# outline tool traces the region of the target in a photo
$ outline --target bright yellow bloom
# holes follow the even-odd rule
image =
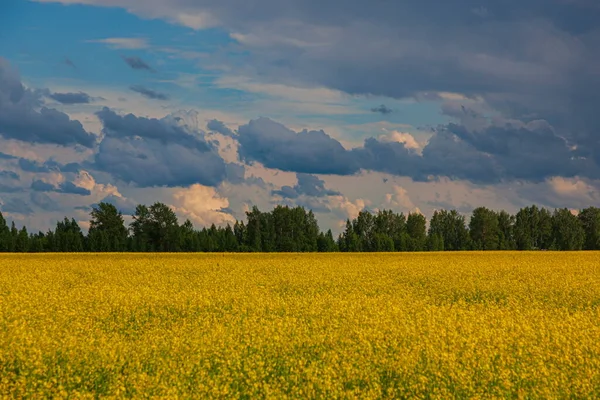
[[[171,254],[61,254],[0,256],[0,398],[112,398],[133,397],[180,398],[403,398],[600,398],[600,253],[485,253],[359,254]]]

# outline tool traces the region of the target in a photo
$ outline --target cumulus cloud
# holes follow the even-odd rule
[[[402,132],[395,130],[387,131],[387,133],[379,136],[378,140],[382,142],[394,142],[403,143],[405,148],[420,152],[422,149],[422,147],[410,133]]]
[[[303,131],[296,133],[282,125],[267,118],[259,118],[239,127],[239,153],[242,160],[249,162],[257,161],[267,167],[293,172],[323,174],[351,174],[358,171],[358,167],[353,159],[340,143],[322,131]]]
[[[400,209],[402,211],[416,212],[420,210],[415,206],[406,189],[398,185],[394,185],[392,193],[387,193],[385,196],[386,205],[391,207]]]
[[[31,189],[34,191],[43,192],[53,192],[67,194],[73,194],[83,196],[87,196],[91,194],[91,191],[85,188],[78,186],[74,183],[69,181],[65,181],[56,186],[50,183],[45,182],[41,180],[34,180],[31,185]]]
[[[4,170],[0,171],[0,178],[8,179],[11,180],[15,180],[19,181],[20,180],[20,176],[15,172],[13,171],[9,171]]]
[[[45,193],[36,191],[32,191],[29,196],[32,203],[40,208],[44,211],[51,212],[57,212],[63,209],[58,202],[54,200]]]
[[[0,211],[7,213],[14,214],[29,215],[33,213],[33,211],[28,203],[23,201],[18,198],[8,198],[6,199],[0,198]]]
[[[577,155],[598,164],[600,158],[600,118],[596,106],[600,100],[600,81],[596,78],[600,63],[598,25],[600,10],[587,1],[491,0],[483,6],[470,0],[461,0],[442,3],[433,0],[379,2],[375,8],[370,2],[331,0],[325,8],[320,0],[254,1],[251,6],[241,0],[191,2],[187,0],[174,0],[167,5],[136,0],[69,0],[101,5],[121,6],[139,15],[157,17],[188,26],[190,21],[206,21],[207,17],[227,31],[247,53],[243,71],[253,78],[268,76],[272,84],[324,87],[352,94],[423,98],[423,94],[432,94],[427,100],[446,99],[442,93],[452,93],[465,98],[481,98],[490,108],[490,112],[526,123],[534,119],[545,120],[555,129],[555,133],[580,149]],[[555,172],[545,166],[538,179]],[[548,147],[557,145],[550,136],[539,136],[541,140],[549,139]],[[539,142],[541,149],[546,142]]]
[[[0,193],[16,193],[24,191],[22,190],[24,189],[18,186],[9,185],[2,183],[0,183]]]
[[[34,173],[40,173],[63,172],[71,172],[75,173],[79,171],[81,167],[79,163],[72,163],[64,164],[57,162],[53,160],[47,160],[42,163],[38,161],[24,158],[18,158],[18,164],[20,168],[24,171]]]
[[[199,184],[195,184],[185,188],[177,189],[173,194],[172,206],[175,212],[184,218],[190,219],[194,223],[201,226],[209,226],[212,224],[222,225],[226,223],[234,223],[236,219],[225,210],[229,207],[229,202],[227,198],[220,196],[214,188],[205,186]]]
[[[33,143],[44,143],[68,146],[79,144],[86,147],[92,147],[96,142],[94,134],[87,133],[79,121],[71,120],[67,114],[43,106],[42,97],[43,91],[35,91],[24,87],[18,74],[10,68],[8,62],[0,57],[0,136],[9,139],[13,139]]]
[[[313,175],[310,174],[296,173],[297,183],[295,186],[284,186],[278,190],[272,191],[272,194],[286,198],[295,199],[303,195],[313,197],[337,196],[341,195],[339,192],[327,189],[325,185],[324,181]]]
[[[363,170],[382,172],[398,176],[406,176],[419,181],[425,181],[442,177],[480,183],[497,183],[505,181],[524,180],[534,182],[542,181],[551,176],[571,177],[577,175],[592,178],[600,177],[600,171],[592,159],[578,156],[576,147],[571,146],[567,140],[557,134],[546,121],[531,121],[527,124],[504,120],[482,123],[475,129],[470,129],[465,125],[453,123],[438,128],[425,145],[420,145],[411,134],[393,131],[375,138],[367,138],[362,146],[347,150],[337,141],[322,131],[304,131],[297,133],[267,118],[261,118],[239,127],[239,156],[246,162],[258,161],[267,167],[286,171],[313,174],[351,175]],[[545,143],[542,152],[539,143]]]
[[[227,173],[226,163],[218,154],[214,146],[206,141],[200,132],[190,132],[184,128],[172,124],[167,120],[138,117],[131,114],[122,116],[107,108],[97,113],[103,125],[104,137],[95,156],[95,168],[108,173],[122,180],[142,187],[157,186],[185,186],[197,183],[208,186],[214,186],[226,179]]]
[[[211,120],[207,123],[207,129],[221,134],[225,136],[231,137],[235,135],[234,134],[233,131],[226,126],[223,122],[215,119]]]
[[[140,94],[145,97],[150,99],[163,100],[168,100],[169,96],[163,93],[156,91],[153,90],[140,85],[132,85],[131,87],[130,85],[130,90]]]

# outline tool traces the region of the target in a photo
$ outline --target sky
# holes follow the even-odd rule
[[[137,205],[162,201],[173,208],[181,220],[190,219],[197,227],[234,222],[254,205],[265,211],[279,204],[311,208],[324,228],[339,232],[346,219],[356,217],[361,210],[391,209],[397,212],[421,212],[429,218],[436,209],[455,209],[467,215],[478,205],[513,212],[529,204],[576,209],[600,205],[600,51],[600,4],[595,0],[456,0],[444,2],[428,0],[168,0],[7,0],[0,5],[0,210],[6,218],[34,230],[47,230],[65,216],[74,217],[86,230],[91,208],[103,200],[112,203],[129,216]]]

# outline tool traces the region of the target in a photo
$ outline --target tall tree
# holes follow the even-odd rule
[[[318,236],[317,245],[317,252],[335,252],[339,250],[338,246],[335,241],[331,229],[329,229],[326,233],[320,232]]]
[[[30,243],[29,235],[25,226],[23,226],[19,232],[16,240],[15,251],[18,252],[28,252]]]
[[[514,231],[516,246],[520,250],[550,249],[553,241],[552,238],[553,233],[552,222],[552,216],[548,210],[534,206],[522,208],[517,214],[515,220]]]
[[[583,228],[585,233],[585,237],[584,250],[600,250],[600,208],[594,207],[589,207],[584,209],[579,213],[578,217],[581,222]]]
[[[514,235],[514,229],[515,217],[511,215],[506,211],[502,210],[497,214],[498,220],[498,229],[499,235],[498,250],[514,250],[516,247]]]
[[[552,247],[558,250],[567,250],[571,251],[576,250],[580,250],[583,248],[585,241],[585,231],[580,219],[576,216],[567,208],[555,210],[552,217],[553,233],[553,245]]]
[[[10,230],[4,217],[2,213],[0,211],[0,252],[5,252],[9,251],[10,235]]]
[[[419,213],[410,213],[407,218],[406,227],[406,235],[407,239],[405,240],[406,246],[406,251],[415,251],[417,252],[425,250],[427,240],[426,227],[426,217]]]
[[[91,215],[90,226],[88,237],[91,251],[122,251],[126,250],[128,232],[125,226],[123,217],[121,213],[113,204],[102,202],[94,206],[90,214]]]
[[[469,223],[469,231],[472,245],[474,250],[497,250],[499,246],[500,233],[498,215],[493,211],[485,207],[479,207],[474,209]]]
[[[435,211],[431,219],[428,235],[441,237],[443,241],[445,250],[454,251],[469,249],[469,235],[465,221],[465,217],[461,215],[455,210],[447,211],[446,209],[441,211]]]

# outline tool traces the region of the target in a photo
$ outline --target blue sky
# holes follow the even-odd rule
[[[139,202],[164,201],[197,225],[231,222],[254,204],[266,209],[280,203],[315,208],[324,228],[338,230],[341,223],[364,208],[430,213],[439,208],[455,208],[465,213],[480,205],[513,211],[528,203],[576,209],[599,204],[600,120],[597,116],[599,78],[600,10],[596,2],[584,0],[476,1],[472,0],[391,2],[262,0],[249,3],[241,0],[150,0],[17,0],[3,3],[0,18],[0,208],[10,219],[44,230],[64,215],[74,215],[85,228],[89,206],[103,200],[115,202],[126,212]]]

